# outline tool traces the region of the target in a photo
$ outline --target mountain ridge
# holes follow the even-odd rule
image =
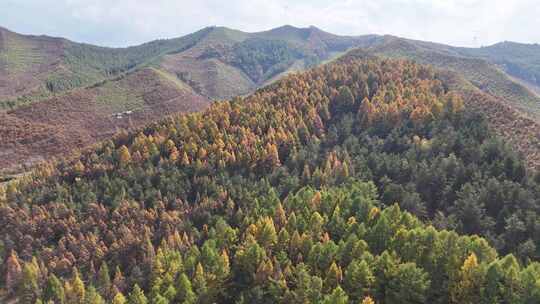
[[[327,65],[286,77],[246,97],[215,103],[205,111],[171,117],[141,129],[119,135],[70,160],[44,164],[28,176],[8,185],[0,197],[0,235],[6,280],[0,300],[48,301],[82,303],[85,298],[122,304],[126,294],[130,302],[183,303],[391,303],[536,303],[540,297],[540,243],[538,221],[540,174],[528,170],[514,148],[495,136],[482,116],[465,104],[452,80],[433,68],[410,60],[381,58],[357,49]]]
[[[110,84],[135,72],[149,68],[156,72],[151,74],[159,84],[161,75],[189,90],[191,95],[184,101],[176,100],[178,108],[182,108],[191,100],[220,100],[248,94],[286,75],[325,63],[339,57],[352,48],[361,48],[377,56],[407,58],[442,69],[449,69],[464,76],[467,81],[459,83],[465,86],[473,86],[493,97],[494,108],[511,106],[513,115],[524,116],[537,122],[540,118],[540,98],[532,93],[524,86],[511,79],[500,62],[495,60],[500,53],[478,54],[476,49],[460,48],[436,43],[406,39],[389,35],[338,36],[324,31],[314,26],[303,28],[287,26],[256,32],[245,32],[224,27],[212,26],[178,38],[160,39],[124,48],[110,48],[78,43],[69,40],[44,36],[19,35],[7,30],[0,37],[0,70],[0,106],[4,107],[7,116],[26,111],[34,114],[40,107],[39,103],[54,99],[64,102],[79,100],[70,98],[70,92],[76,90],[87,92],[105,92],[103,96],[92,96],[111,105],[106,115],[114,115],[117,111],[113,110],[116,105],[124,105],[123,111],[135,111],[139,98],[134,97],[132,102],[124,87]],[[501,133],[510,138],[519,138],[521,150],[531,154],[532,164],[536,164],[536,153],[532,153],[531,146],[523,143],[525,135],[512,136],[512,132],[508,133],[509,124],[505,123]],[[85,121],[83,112],[61,112],[70,117],[80,116],[80,121]],[[47,118],[31,115],[36,120],[28,123],[44,124]],[[84,108],[90,113],[103,112],[102,108],[97,109]],[[527,135],[534,139],[538,137],[527,128]],[[6,119],[0,126],[9,129]],[[2,98],[7,95],[17,96],[8,100]],[[525,52],[521,60],[530,60]],[[164,102],[158,97],[157,103]]]

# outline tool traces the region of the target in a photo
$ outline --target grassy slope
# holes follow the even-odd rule
[[[8,109],[36,101],[77,88],[91,85],[136,69],[151,66],[164,70],[186,81],[200,93],[214,99],[220,99],[247,93],[266,83],[275,76],[298,68],[298,62],[303,62],[306,67],[322,62],[354,46],[364,46],[374,36],[356,37],[345,37],[333,35],[312,27],[303,29],[288,26],[257,33],[247,33],[222,27],[210,27],[180,38],[165,40],[158,40],[137,46],[126,48],[108,48],[72,42],[64,39],[21,35],[0,29],[0,69],[9,68],[10,74],[2,80],[10,90],[5,92],[0,91],[0,108]],[[278,57],[259,56],[261,51],[268,52],[267,44],[276,44],[277,40],[281,45]],[[215,51],[210,57],[200,58],[208,50]],[[239,59],[238,49],[245,51]],[[238,48],[247,42],[250,47]],[[264,71],[258,71],[264,65]]]
[[[160,57],[168,53],[180,52],[192,46],[208,32],[208,28],[194,33],[180,38],[167,40],[159,40],[133,47],[115,49],[82,44],[56,38],[19,35],[5,30],[0,30],[2,38],[2,47],[0,51],[0,66],[4,66],[7,70],[3,77],[7,87],[14,87],[16,89],[4,92],[0,91],[0,108],[10,108],[40,100],[46,97],[65,92],[75,88],[88,86],[122,74],[157,62]],[[25,83],[28,79],[33,80]]]

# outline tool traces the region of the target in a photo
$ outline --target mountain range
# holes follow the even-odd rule
[[[19,35],[2,29],[2,111],[0,115],[0,167],[7,170],[0,184],[0,303],[42,304],[299,303],[345,304],[410,303],[454,304],[459,303],[540,303],[540,131],[534,47],[507,43],[479,49],[460,48],[390,36],[337,37],[314,27],[301,29],[287,26],[259,33],[246,33],[216,26],[176,39],[156,41],[129,48],[113,49],[74,43],[64,39]]]
[[[484,100],[480,110],[490,113],[501,134],[514,141],[535,165],[540,157],[534,152],[538,144],[538,133],[536,123],[540,118],[540,99],[535,92],[539,87],[540,59],[538,46],[506,42],[483,48],[463,48],[390,36],[366,35],[353,37],[330,34],[315,27],[303,28],[284,26],[263,32],[248,33],[223,27],[209,27],[177,39],[159,40],[127,48],[107,48],[73,42],[62,38],[22,35],[0,28],[0,109],[0,136],[5,139],[0,144],[0,169],[17,172],[42,160],[65,155],[112,136],[121,130],[140,127],[174,113],[203,110],[214,101],[250,93],[286,75],[328,62],[355,48],[383,57],[407,58],[452,72],[456,83],[469,95],[483,93],[481,98],[475,97],[475,101]]]
[[[359,48],[327,64],[289,75],[248,95],[214,103],[201,112],[174,115],[139,129],[121,133],[70,159],[45,163],[0,189],[0,303],[90,303],[94,304],[319,303],[323,304],[374,303],[410,304],[501,303],[531,304],[540,302],[540,172],[530,169],[515,147],[499,137],[481,102],[494,106],[497,102],[458,74],[401,59],[382,58]]]

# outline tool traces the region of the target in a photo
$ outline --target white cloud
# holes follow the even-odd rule
[[[359,35],[371,33],[388,34],[457,45],[473,45],[475,36],[478,44],[489,44],[504,40],[527,42],[540,42],[540,17],[540,5],[536,5],[537,0],[392,0],[337,0],[333,1],[313,0],[226,0],[200,0],[194,1],[178,0],[3,0],[0,6],[0,25],[25,33],[46,34],[66,37],[78,41],[115,46],[135,44],[154,39],[181,36],[210,25],[220,25],[247,31],[259,31],[286,24],[301,26],[314,25],[337,34]]]

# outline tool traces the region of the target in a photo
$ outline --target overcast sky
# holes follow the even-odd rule
[[[331,1],[315,0],[112,0],[0,0],[0,25],[15,31],[28,34],[43,34],[65,37],[76,41],[108,46],[124,46],[137,44],[159,38],[168,38],[181,36],[211,25],[225,26],[246,31],[260,31],[287,24],[302,27],[313,25],[333,33],[350,35],[373,34],[386,34],[463,46],[475,46],[486,45],[506,40],[531,43],[540,43],[540,0],[335,0]]]

